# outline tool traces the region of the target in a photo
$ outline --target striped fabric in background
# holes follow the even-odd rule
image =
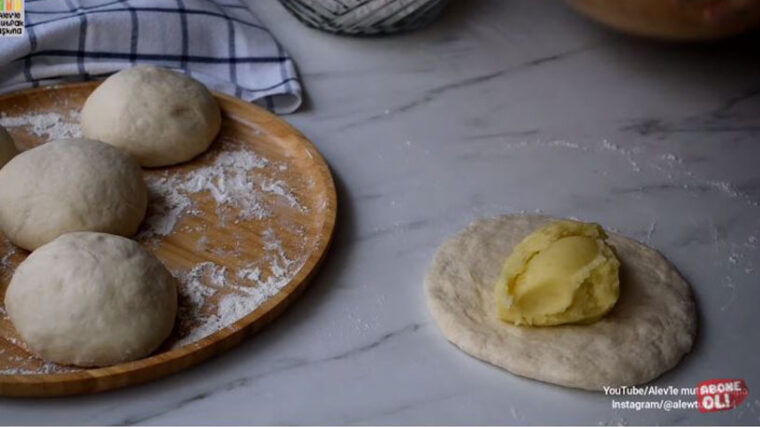
[[[203,82],[209,87],[262,105],[278,113],[289,113],[298,109],[302,100],[302,89],[293,60],[250,10],[237,0],[25,0],[26,36],[0,39],[0,94],[32,87],[98,78],[139,63],[148,63],[182,71]]]

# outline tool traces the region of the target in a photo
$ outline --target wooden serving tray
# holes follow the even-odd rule
[[[145,174],[151,193],[149,212],[136,239],[159,258],[178,279],[180,292],[178,320],[171,337],[152,356],[132,362],[98,369],[80,369],[46,363],[27,351],[6,315],[3,305],[5,291],[15,268],[29,253],[15,247],[0,234],[0,396],[50,396],[92,393],[150,381],[188,368],[239,343],[280,314],[301,292],[325,256],[334,231],[337,205],[335,187],[328,167],[316,148],[302,134],[268,111],[233,97],[215,93],[224,115],[222,131],[208,152],[185,164],[166,168],[146,169]],[[97,82],[36,89],[0,96],[0,123],[4,123],[20,148],[26,149],[44,142],[50,138],[77,132],[78,112]]]

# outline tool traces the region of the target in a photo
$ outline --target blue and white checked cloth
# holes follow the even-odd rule
[[[26,36],[0,38],[0,94],[36,86],[94,79],[140,63],[148,63],[184,72],[201,81],[211,88],[260,104],[278,113],[291,113],[301,105],[302,90],[293,61],[271,34],[245,6],[233,0],[25,0]]]

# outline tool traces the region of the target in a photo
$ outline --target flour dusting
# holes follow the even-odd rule
[[[82,137],[82,133],[79,124],[80,112],[72,110],[67,116],[56,113],[31,113],[19,116],[8,116],[4,114],[0,117],[0,125],[6,128],[24,128],[36,136],[49,140],[72,138]]]
[[[0,268],[4,270],[12,267],[13,265],[11,261],[14,256],[21,251],[15,246],[9,243],[4,249],[2,258],[0,256]]]
[[[32,368],[10,368],[0,369],[0,375],[39,375],[72,372],[76,370],[75,368],[71,368],[59,365],[52,362],[43,362],[40,367]],[[17,357],[17,362],[21,361],[25,358]]]
[[[230,137],[220,137],[208,152],[192,162],[192,166],[184,165],[169,168],[144,170],[150,198],[148,212],[135,239],[154,250],[160,250],[166,241],[178,233],[184,233],[181,239],[192,238],[190,259],[198,259],[194,265],[177,267],[167,260],[166,264],[179,283],[178,314],[174,332],[165,345],[176,348],[191,344],[233,325],[279,293],[299,273],[309,257],[314,242],[309,239],[306,227],[299,222],[311,212],[291,186],[299,177],[292,173],[292,165],[283,160],[271,160],[250,149],[248,144]],[[72,111],[66,114],[47,113],[0,117],[0,125],[33,135],[40,141],[81,136],[78,112]],[[34,375],[73,371],[79,369],[45,362],[24,352],[22,356],[1,350],[0,355],[0,375]],[[0,274],[8,280],[22,257],[22,251],[0,238]],[[23,349],[23,344],[15,336],[4,336],[7,341]],[[4,309],[0,304],[0,323],[9,321]],[[316,200],[317,210],[325,202]],[[308,188],[308,181],[301,184]]]
[[[285,199],[290,206],[298,209],[302,212],[306,212],[308,210],[300,204],[298,200],[287,187],[287,185],[281,180],[277,180],[261,184],[261,189],[265,192],[275,194]]]
[[[242,265],[234,268],[209,261],[200,262],[188,270],[172,271],[181,284],[175,348],[190,344],[230,326],[252,312],[269,298],[275,295],[296,276],[308,257],[308,251],[303,249],[298,257],[289,256],[278,233],[284,231],[303,240],[304,230],[295,226],[283,227],[277,223],[274,213],[282,204],[303,215],[308,211],[284,179],[278,177],[289,169],[251,151],[238,141],[228,138],[221,138],[216,147],[197,160],[200,165],[188,170],[181,169],[158,171],[146,176],[150,197],[149,211],[136,239],[146,244],[156,246],[167,236],[179,231],[204,233],[197,239],[195,246],[198,250],[211,252],[216,258],[243,260]],[[213,224],[222,228],[243,222],[268,225],[258,235],[247,238],[259,240],[261,248],[257,259],[247,259],[242,249],[243,238],[238,232],[215,245],[206,224],[178,227],[184,218],[196,218],[203,222],[210,215],[216,218]],[[214,212],[208,212],[209,201]]]
[[[259,260],[237,269],[233,274],[227,267],[210,262],[200,263],[188,272],[178,272],[174,274],[184,285],[180,291],[180,311],[178,315],[178,332],[179,338],[174,347],[180,347],[197,341],[215,332],[230,326],[252,312],[268,299],[280,292],[283,287],[288,284],[303,265],[306,258],[295,260],[288,257],[280,241],[270,228],[264,232],[264,247],[266,254]],[[215,310],[213,306],[212,301],[216,301]]]
[[[220,142],[222,150],[204,155],[207,160],[211,156],[211,163],[183,173],[166,170],[155,175],[145,176],[150,198],[149,210],[137,239],[141,240],[153,237],[167,236],[173,232],[180,218],[187,215],[198,216],[203,214],[195,205],[190,195],[204,193],[212,197],[216,204],[218,218],[225,223],[232,214],[234,220],[265,219],[273,214],[262,202],[260,193],[256,191],[256,181],[250,173],[251,170],[264,168],[270,164],[269,160],[259,157],[253,152],[245,149],[231,139],[224,139]]]
[[[640,172],[641,170],[638,163],[634,158],[633,150],[626,149],[612,143],[607,140],[602,140],[602,148],[619,154],[625,157],[630,165],[633,172]]]

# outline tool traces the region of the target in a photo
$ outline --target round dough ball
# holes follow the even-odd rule
[[[221,114],[218,104],[204,85],[189,77],[166,69],[142,65],[121,71],[107,78],[87,99],[81,112],[81,125],[83,133],[86,137],[100,140],[115,146],[134,156],[140,164],[147,167],[164,166],[188,161],[206,150],[220,130]]]
[[[493,288],[505,259],[525,236],[555,220],[547,217],[531,215],[506,215],[495,219],[476,221],[460,234],[443,244],[436,255],[425,279],[428,304],[436,322],[448,340],[470,355],[522,376],[565,386],[590,390],[601,390],[606,386],[629,386],[648,382],[674,367],[691,348],[696,337],[697,323],[695,304],[689,286],[671,264],[659,253],[635,241],[610,232],[608,242],[613,247],[621,263],[620,298],[612,310],[597,322],[586,325],[573,324],[547,327],[514,326],[499,319]]]
[[[129,236],[135,233],[146,212],[148,196],[141,168],[130,156],[109,145],[97,141],[82,139],[53,141],[21,153],[0,170],[0,230],[15,244],[30,251],[67,232],[78,231],[97,231]]]
[[[18,154],[18,151],[11,136],[4,127],[0,126],[0,169],[9,161]]]
[[[124,237],[92,232],[77,232],[63,235],[32,253],[15,271],[5,296],[5,307],[14,326],[30,349],[46,360],[85,367],[105,366],[134,360],[148,355],[162,343],[172,330],[177,309],[177,290],[175,281],[160,261],[135,242]]]

